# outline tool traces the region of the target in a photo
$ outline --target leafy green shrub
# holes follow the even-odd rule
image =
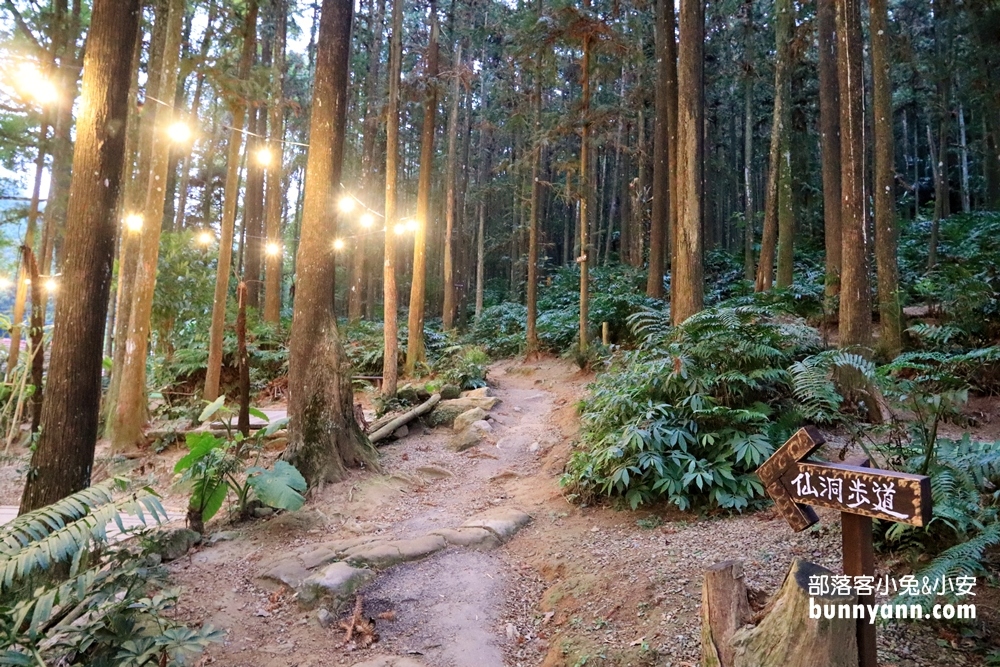
[[[440,358],[435,366],[435,371],[446,383],[455,385],[464,390],[470,390],[486,386],[486,376],[490,358],[486,351],[476,346],[456,346]]]
[[[792,394],[792,379],[787,367],[820,348],[816,332],[800,321],[758,306],[718,307],[702,311],[677,327],[670,327],[663,312],[645,311],[632,317],[636,336],[644,342],[638,350],[620,354],[610,371],[599,376],[583,406],[584,448],[574,453],[562,483],[583,496],[622,494],[632,507],[662,497],[684,510],[701,503],[740,511],[764,491],[753,472],[798,425],[803,412]]]
[[[258,466],[265,439],[286,425],[287,419],[277,421],[258,431],[249,439],[232,430],[232,413],[224,406],[225,396],[206,406],[198,421],[207,421],[219,412],[223,413],[227,437],[221,438],[207,431],[189,432],[185,438],[189,452],[176,463],[174,472],[183,474],[178,483],[191,488],[187,519],[195,531],[203,532],[203,525],[220,510],[230,490],[235,495],[238,512],[245,516],[251,506],[252,496],[263,505],[278,509],[297,510],[306,502],[302,495],[308,486],[297,468],[284,461],[277,461],[271,471]],[[264,413],[251,408],[251,414],[260,419],[269,420]],[[247,468],[246,460],[252,456],[255,462]]]
[[[145,525],[166,519],[166,513],[155,494],[147,488],[118,498],[112,492],[125,489],[126,480],[116,479],[83,490],[49,506],[20,516],[0,529],[0,663],[12,665],[170,666],[186,664],[213,642],[221,641],[223,635],[207,626],[192,630],[171,618],[170,610],[177,597],[176,592],[160,590],[165,572],[132,541],[109,544],[105,527],[113,521],[124,534],[139,532]],[[125,527],[122,517],[125,513],[137,517],[144,526],[139,528]]]

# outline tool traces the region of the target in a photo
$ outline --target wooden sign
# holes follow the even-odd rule
[[[816,523],[818,518],[811,505],[841,510],[843,561],[843,573],[850,576],[874,576],[874,554],[872,540],[872,518],[924,527],[930,521],[932,505],[929,477],[869,468],[867,460],[845,464],[806,461],[808,457],[826,442],[817,429],[808,425],[798,431],[758,468],[757,473],[770,497],[794,530],[801,531]],[[875,626],[860,618],[857,627],[859,667],[877,667]],[[873,596],[859,596],[858,603],[873,604]]]
[[[927,525],[931,517],[930,477],[877,469],[856,465],[811,462],[804,460],[826,441],[814,427],[806,427],[799,430],[756,471],[767,491],[794,530],[801,531],[817,522],[818,518],[810,506],[824,507],[883,520],[921,526]]]

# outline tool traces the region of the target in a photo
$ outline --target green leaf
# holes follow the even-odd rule
[[[268,425],[264,430],[264,437],[268,437],[280,430],[286,428],[289,420],[286,416],[268,424]]]
[[[206,522],[210,520],[221,508],[226,496],[228,489],[227,485],[220,482],[214,488],[209,496],[202,502],[198,503],[202,508],[202,520]],[[195,500],[195,496],[192,494],[192,504]]]
[[[307,484],[305,480],[296,468],[287,462],[279,460],[275,462],[273,470],[268,470],[258,467],[249,468],[247,482],[254,490],[258,499],[267,506],[294,511],[302,507],[305,501],[303,494],[307,488]]]
[[[225,441],[215,436],[209,432],[204,431],[200,432],[189,432],[186,436],[186,443],[190,451],[176,463],[174,470],[175,474],[184,471],[217,447],[224,445]]]
[[[257,408],[249,407],[249,415],[253,416],[267,423],[270,421],[268,416],[263,412]]]
[[[208,420],[219,410],[223,407],[225,400],[225,395],[223,395],[207,405],[199,416],[198,421],[200,422],[204,422]]]

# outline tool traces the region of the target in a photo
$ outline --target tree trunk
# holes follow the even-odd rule
[[[793,275],[795,221],[795,205],[793,189],[793,167],[791,151],[792,143],[790,128],[787,129],[782,142],[780,173],[778,183],[778,226],[776,286],[780,288],[791,287]]]
[[[296,467],[311,486],[340,479],[347,468],[362,465],[378,466],[375,450],[361,431],[354,417],[351,369],[339,338],[329,292],[334,270],[334,251],[329,240],[335,235],[336,217],[331,208],[331,197],[340,181],[347,110],[347,92],[353,0],[324,0],[319,29],[300,246],[298,250],[296,294],[290,343],[289,394],[289,444],[282,457]]]
[[[237,99],[232,106],[232,120],[227,159],[227,168],[216,280],[209,340],[209,351],[203,400],[214,401],[219,396],[223,351],[223,341],[227,300],[232,260],[232,249],[239,192],[239,176],[243,126],[246,116],[246,105]],[[246,80],[249,76],[254,53],[256,49],[256,28],[258,9],[258,0],[249,0],[243,28],[243,44],[237,74],[239,80]]]
[[[397,257],[394,227],[397,220],[397,191],[399,151],[400,88],[402,46],[402,0],[393,0],[389,71],[388,103],[386,126],[386,171],[383,285],[384,316],[384,355],[381,393],[383,397],[395,397],[397,387],[398,365],[397,291],[395,269]]]
[[[426,241],[431,222],[431,180],[434,168],[434,147],[437,106],[438,47],[438,20],[435,0],[430,1],[431,33],[427,56],[427,95],[424,102],[424,116],[422,130],[420,164],[416,210],[416,229],[414,233],[414,253],[408,317],[408,341],[404,372],[411,377],[417,372],[417,365],[425,363],[424,330],[426,290]]]
[[[90,485],[98,426],[105,307],[109,296],[116,223],[114,213],[122,180],[132,51],[139,32],[140,0],[93,0],[82,92],[88,103],[81,111],[77,123],[73,175],[67,214],[67,241],[74,249],[64,265],[63,296],[57,302],[49,378],[42,418],[44,427],[37,443],[21,502],[21,513],[44,507]]]
[[[540,47],[536,57],[533,86],[533,98],[534,128],[533,135],[529,225],[527,280],[527,307],[526,356],[531,357],[538,355],[540,345],[537,332],[537,313],[539,221],[541,198],[540,174],[542,157],[542,71],[544,54]],[[536,0],[536,19],[541,22],[543,15],[543,0]]]
[[[739,561],[727,561],[710,566],[705,572],[702,587],[702,603],[701,607],[702,627],[702,667],[732,667],[734,659],[734,647],[730,644],[733,634],[752,619],[746,586],[744,580],[743,564]]]
[[[677,158],[677,220],[671,282],[671,312],[673,324],[679,324],[702,309],[704,305],[702,210],[703,187],[702,172],[704,138],[703,77],[704,33],[704,0],[680,0],[680,42],[678,66],[678,140],[675,154]]]
[[[895,193],[895,164],[891,78],[891,61],[889,57],[889,30],[886,0],[870,0],[870,31],[873,79],[874,139],[874,218],[879,307],[881,330],[880,346],[890,359],[896,357],[902,350],[902,317],[899,295],[898,263],[897,258],[898,234]]]
[[[837,69],[836,0],[818,0],[817,14],[819,61],[820,138],[825,248],[825,285],[826,309],[831,316],[835,313],[840,286],[842,239],[841,235],[840,128],[840,99]]]
[[[650,224],[649,259],[646,292],[648,296],[659,298],[664,295],[663,280],[665,269],[665,259],[670,251],[669,235],[671,228],[670,212],[671,208],[670,199],[674,194],[671,185],[670,141],[668,112],[669,104],[668,91],[672,85],[676,85],[676,64],[671,62],[674,39],[674,6],[670,0],[656,0],[655,44],[657,59],[657,85],[655,89],[655,113],[651,213]]]
[[[871,314],[868,269],[868,253],[866,167],[864,136],[862,40],[861,35],[860,0],[837,0],[838,74],[840,98],[842,226],[842,269],[840,299],[839,341],[840,347],[869,346],[871,337]]]
[[[112,449],[118,452],[136,444],[148,419],[148,408],[146,400],[146,371],[149,337],[160,240],[166,195],[166,184],[171,145],[167,142],[154,140],[150,153],[150,170],[143,214],[143,222],[137,255],[132,302],[127,304],[128,322],[118,399],[113,416]],[[174,91],[177,83],[180,42],[184,10],[183,0],[171,0],[158,91]],[[174,114],[170,107],[162,106],[156,110],[154,132],[162,137],[173,122]]]
[[[448,123],[448,147],[447,151],[445,232],[443,257],[444,291],[442,312],[443,330],[450,331],[454,326],[456,300],[455,295],[454,241],[453,237],[458,213],[457,204],[457,191],[458,130],[460,91],[460,71],[462,60],[462,46],[460,42],[453,45],[455,50],[452,69],[451,102]]]
[[[371,205],[378,193],[374,184],[376,180],[375,154],[379,115],[378,94],[385,5],[385,0],[372,0],[370,7],[371,34],[368,46],[368,67],[365,80],[362,153],[361,166],[366,202]],[[361,317],[364,298],[364,284],[366,257],[371,245],[367,236],[363,234],[356,236],[353,250],[350,289],[348,301],[348,320],[356,323]],[[368,290],[368,297],[369,312],[375,297],[374,290]]]
[[[583,51],[581,69],[582,98],[581,103],[582,123],[580,157],[580,177],[581,181],[579,222],[580,230],[580,255],[577,259],[580,275],[579,323],[578,350],[580,359],[585,359],[589,340],[588,330],[590,249],[588,205],[591,195],[589,159],[590,127],[589,123],[590,89],[590,35],[585,35],[583,39]],[[584,10],[589,12],[590,4],[589,0],[584,0]]]
[[[744,75],[744,139],[743,156],[744,220],[744,278],[748,281],[754,280],[755,259],[754,246],[754,229],[756,216],[754,203],[752,177],[753,169],[753,139],[754,135],[753,82],[754,78],[753,61],[753,0],[745,0],[743,7],[745,24],[744,41]]]
[[[258,107],[251,113],[250,126],[251,135],[248,139],[244,158],[247,164],[246,188],[244,194],[244,211],[243,229],[245,236],[243,270],[243,282],[247,283],[247,302],[249,307],[257,309],[259,304],[261,268],[264,245],[261,240],[265,230],[264,225],[265,169],[258,156],[261,149],[265,147],[267,109]],[[262,40],[265,52],[269,50],[269,39]]]
[[[789,110],[790,101],[791,43],[794,33],[794,9],[791,0],[778,0],[775,5],[775,30],[777,49],[775,69],[775,92],[770,144],[769,166],[761,247],[755,289],[759,292],[769,290],[772,285],[782,203],[788,204],[786,197],[790,195]],[[782,194],[784,184],[788,185],[789,193]],[[788,178],[782,179],[787,172]]]
[[[282,207],[284,196],[283,139],[284,131],[284,112],[282,88],[285,65],[285,49],[287,25],[287,0],[276,0],[276,25],[273,46],[268,132],[270,137],[268,148],[272,160],[267,172],[266,197],[266,227],[267,249],[265,256],[265,298],[263,314],[264,321],[274,324],[280,322],[283,254],[281,241]]]

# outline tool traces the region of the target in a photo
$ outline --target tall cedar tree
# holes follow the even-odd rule
[[[820,136],[825,248],[825,293],[828,302],[827,309],[832,314],[834,302],[840,288],[841,258],[842,245],[841,230],[840,131],[839,84],[837,70],[836,8],[835,0],[818,0],[817,19],[819,67]]]
[[[581,67],[582,98],[581,103],[582,123],[580,157],[580,172],[581,186],[579,212],[580,250],[581,256],[577,258],[580,274],[580,293],[579,334],[578,345],[581,358],[585,358],[588,346],[589,270],[591,265],[590,254],[589,222],[588,207],[591,198],[589,157],[590,147],[590,60],[591,36],[588,31],[583,37],[583,47]],[[590,0],[583,0],[584,11],[590,13]]]
[[[527,281],[527,296],[526,354],[530,356],[538,354],[540,346],[537,331],[537,299],[539,224],[541,197],[540,174],[543,142],[542,131],[542,76],[543,52],[540,40],[539,51],[536,55],[536,64],[533,74],[533,82],[532,101],[534,118],[533,123],[532,169],[531,173]],[[536,0],[536,14],[538,23],[543,20],[543,0]]]
[[[868,249],[866,167],[863,103],[864,99],[860,0],[837,0],[838,74],[840,96],[842,223],[842,278],[841,282],[839,332],[841,347],[868,346],[871,338],[870,288],[868,274]]]
[[[649,259],[646,294],[653,297],[663,297],[663,277],[665,269],[665,260],[669,252],[671,198],[670,177],[672,165],[669,158],[669,145],[670,141],[668,116],[669,98],[668,92],[672,84],[676,86],[676,63],[672,61],[674,34],[674,6],[672,0],[657,0],[655,4],[656,17],[655,26],[655,37],[657,84],[655,91],[655,118],[654,131],[652,192],[649,249]]]
[[[754,232],[755,212],[753,186],[753,144],[755,120],[753,105],[754,90],[753,43],[753,0],[745,0],[742,6],[744,17],[744,125],[743,170],[744,202],[744,278],[749,281],[754,279]]]
[[[702,309],[704,305],[702,210],[703,186],[702,166],[704,151],[703,63],[704,51],[704,0],[680,0],[680,32],[678,68],[678,142],[675,154],[677,158],[677,219],[672,268],[671,292],[672,320],[677,325]]]
[[[447,331],[454,328],[456,305],[454,246],[454,235],[458,214],[457,206],[458,200],[457,186],[458,136],[460,89],[460,74],[463,46],[460,41],[455,41],[453,45],[454,54],[451,75],[452,79],[450,88],[451,104],[449,112],[447,131],[448,138],[446,176],[445,228],[443,256],[442,260],[444,289],[442,311],[443,329]],[[529,313],[528,327],[530,340],[531,321]],[[454,26],[454,6],[450,21]],[[454,42],[454,29],[451,36]]]
[[[164,139],[174,119],[174,111],[169,107],[156,105],[154,132],[156,137],[152,144],[147,189],[143,211],[143,222],[135,271],[132,302],[126,308],[128,323],[118,399],[113,418],[112,449],[120,451],[136,444],[140,438],[148,417],[146,394],[146,366],[161,233],[167,190],[167,178],[172,144]],[[160,91],[172,91],[176,88],[179,69],[179,56],[184,10],[184,0],[170,0],[166,39],[158,87]]]
[[[289,444],[283,455],[284,459],[297,467],[310,485],[341,479],[346,468],[365,464],[376,465],[376,453],[354,418],[351,369],[338,335],[330,291],[333,280],[335,251],[331,242],[336,232],[335,196],[341,176],[348,97],[349,64],[353,0],[323,0],[319,29],[300,241],[296,261],[297,280],[290,345],[289,392]]]
[[[63,267],[63,292],[57,303],[49,374],[42,417],[43,428],[34,452],[21,503],[21,513],[44,507],[90,485],[98,430],[105,309],[109,294],[116,233],[115,211],[121,188],[124,162],[129,85],[133,51],[140,25],[140,0],[94,0],[84,66],[82,97],[89,102],[79,111],[65,238],[70,249]]]
[[[284,110],[282,95],[282,87],[285,64],[285,46],[287,26],[287,0],[275,0],[275,30],[272,59],[268,130],[270,138],[268,148],[271,159],[267,171],[266,198],[266,237],[269,251],[265,253],[265,292],[263,320],[275,324],[280,321],[283,253],[270,250],[270,248],[281,248],[281,220],[284,195],[283,188],[283,158]]]
[[[416,209],[416,229],[414,233],[414,249],[408,319],[408,339],[405,372],[411,377],[417,372],[417,365],[425,362],[424,330],[426,287],[427,238],[431,223],[431,182],[434,166],[434,142],[436,133],[437,97],[437,79],[439,67],[439,25],[435,0],[430,1],[430,18],[431,22],[430,41],[427,54],[426,83],[427,89],[424,104],[424,115],[422,129],[420,163]]]
[[[897,259],[898,232],[896,219],[895,184],[895,162],[893,132],[892,94],[888,51],[889,31],[886,0],[870,0],[870,30],[874,92],[873,96],[874,120],[874,197],[875,249],[877,268],[880,323],[881,330],[880,345],[890,358],[897,356],[902,350],[902,316],[899,298],[899,273]]]
[[[402,0],[393,0],[389,71],[389,83],[386,119],[386,156],[385,215],[383,284],[384,317],[383,321],[384,341],[382,397],[390,397],[396,394],[398,374],[398,297],[395,272],[397,252],[394,230],[397,216],[397,188],[399,165],[400,86],[402,49]]]
[[[232,250],[239,193],[239,174],[244,122],[247,114],[247,106],[244,100],[237,98],[232,103],[232,117],[227,159],[227,166],[217,268],[209,342],[209,351],[203,395],[204,400],[213,401],[219,396],[223,351],[223,342],[227,300],[232,260]],[[237,72],[238,80],[243,81],[248,80],[256,46],[256,28],[258,12],[258,0],[249,0],[243,27],[243,44]]]

